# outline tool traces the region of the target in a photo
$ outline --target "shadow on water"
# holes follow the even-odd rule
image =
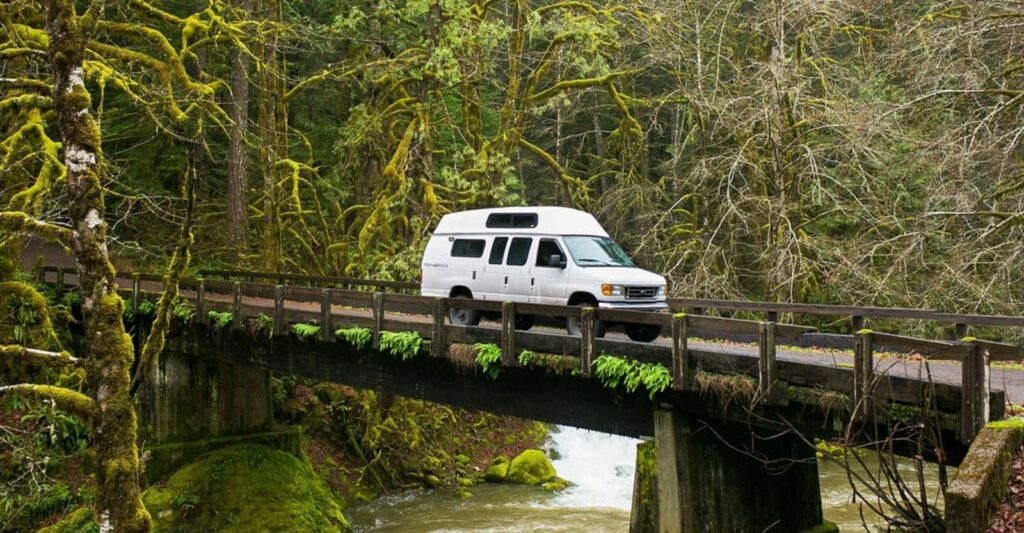
[[[573,482],[574,486],[560,493],[549,493],[538,487],[486,483],[473,487],[473,497],[462,499],[453,490],[411,491],[389,496],[365,505],[354,506],[347,510],[346,515],[356,532],[469,532],[622,532],[628,530],[637,440],[560,426],[553,434],[547,446],[560,476]],[[833,462],[821,461],[819,467],[825,518],[839,525],[842,531],[862,531],[859,505],[851,503],[852,494],[845,471]],[[937,487],[937,469],[929,468],[925,475],[930,487]],[[907,459],[900,468],[910,475],[912,463]]]

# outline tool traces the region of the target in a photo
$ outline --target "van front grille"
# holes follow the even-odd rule
[[[656,297],[658,288],[655,286],[648,287],[628,286],[626,289],[626,299],[651,299]]]

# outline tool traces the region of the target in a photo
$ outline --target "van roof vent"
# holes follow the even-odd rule
[[[537,213],[493,213],[488,216],[485,224],[487,228],[536,228],[538,224],[538,217]]]

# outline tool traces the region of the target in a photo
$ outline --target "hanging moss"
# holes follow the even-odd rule
[[[44,297],[33,287],[25,283],[11,281],[0,283],[0,345],[15,345],[49,351],[61,351],[62,347],[54,329]],[[19,357],[1,357],[0,362],[0,382],[12,383],[49,381],[39,366]]]
[[[326,485],[317,477],[308,461],[287,453],[256,445],[246,445],[226,448],[207,454],[176,472],[164,485],[148,488],[142,498],[155,519],[154,532],[194,532],[217,531],[225,532],[272,531],[286,532],[329,531],[350,531],[349,525]]]

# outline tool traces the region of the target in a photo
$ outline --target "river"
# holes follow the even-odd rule
[[[554,495],[536,487],[486,483],[473,487],[473,497],[464,499],[457,496],[453,490],[411,491],[389,496],[347,510],[346,515],[356,532],[579,532],[621,532],[628,531],[634,469],[636,440],[623,437],[559,426],[552,434],[547,446],[556,458],[553,463],[560,476],[573,482],[575,486]],[[841,531],[862,531],[859,505],[851,503],[851,491],[844,470],[830,461],[819,461],[824,517],[840,526]],[[926,475],[930,486],[936,486],[937,472],[931,468]],[[911,465],[909,459],[899,466],[909,472]]]

